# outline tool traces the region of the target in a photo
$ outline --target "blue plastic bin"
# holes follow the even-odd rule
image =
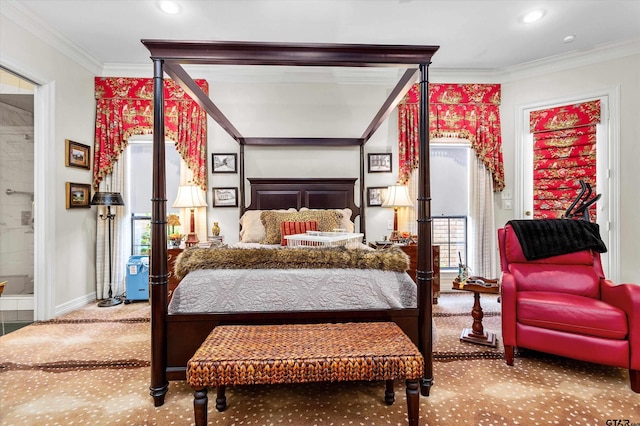
[[[126,301],[139,300],[149,300],[149,288],[148,284],[149,276],[149,256],[145,255],[135,255],[130,257],[127,264],[126,283]]]

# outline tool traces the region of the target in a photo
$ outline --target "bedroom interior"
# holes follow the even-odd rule
[[[34,179],[34,293],[27,302],[36,325],[112,297],[126,297],[127,260],[136,244],[150,240],[161,242],[151,248],[149,329],[151,358],[142,357],[151,377],[152,407],[174,402],[176,386],[182,398],[185,362],[214,325],[226,321],[254,324],[269,322],[295,323],[306,317],[297,313],[208,314],[179,311],[203,279],[172,272],[187,244],[167,250],[166,216],[171,212],[179,215],[179,234],[192,234],[187,245],[258,243],[268,236],[285,244],[283,223],[300,232],[299,225],[363,234],[362,244],[383,251],[384,240],[413,239],[423,257],[405,248],[412,274],[395,292],[414,282],[418,284],[416,310],[400,299],[391,318],[412,338],[425,356],[425,382],[436,381],[430,396],[430,382],[422,388],[420,418],[429,423],[439,390],[445,390],[436,368],[445,350],[437,343],[439,305],[455,297],[473,303],[470,293],[450,294],[459,263],[469,266],[474,276],[499,278],[498,228],[513,219],[546,216],[545,197],[565,191],[539,189],[555,171],[546,158],[526,156],[543,144],[533,130],[536,114],[569,106],[599,111],[581,149],[589,152],[581,166],[601,198],[589,214],[599,225],[608,251],[601,256],[604,275],[616,283],[637,282],[637,266],[632,257],[636,229],[632,213],[640,202],[633,188],[632,160],[638,148],[630,142],[638,125],[631,119],[639,108],[628,98],[639,91],[635,84],[640,57],[640,34],[637,29],[616,42],[556,56],[468,70],[447,68],[452,63],[450,45],[445,40],[429,60],[423,60],[423,89],[412,73],[350,66],[338,71],[325,67],[273,67],[262,62],[291,61],[291,56],[251,51],[251,45],[268,46],[269,37],[237,44],[241,66],[229,65],[228,50],[218,54],[211,69],[200,65],[205,55],[192,48],[182,69],[176,60],[180,55],[166,38],[137,37],[154,45],[139,63],[127,65],[82,60],[77,51],[49,45],[26,22],[35,17],[36,3],[11,1],[2,5],[2,39],[21,37],[18,47],[1,42],[0,66],[36,83]],[[125,194],[124,206],[115,207],[114,257],[110,255],[107,225],[98,219],[104,208],[68,210],[55,208],[62,192],[50,176],[52,171],[64,181],[87,182],[104,172],[94,191],[114,190]],[[130,91],[142,107],[130,108],[123,117],[137,121],[128,132],[109,160],[103,162],[98,130],[109,128],[113,115],[99,125],[103,88],[108,85],[121,92],[131,80],[143,83]],[[196,181],[205,197],[205,207],[185,206],[170,210],[175,196],[162,193],[158,151],[176,149],[178,161],[168,172],[181,185]],[[91,171],[60,167],[60,145],[42,146],[43,137],[53,140],[71,138],[91,145]],[[132,134],[156,151],[153,183],[148,174],[139,180],[124,148]],[[458,165],[473,184],[467,189],[454,188],[454,179],[422,175],[419,164],[438,163]],[[386,197],[371,204],[370,190],[385,190],[399,184],[410,193],[411,204],[388,209]],[[485,327],[497,333],[496,370],[504,365],[499,305],[489,300]],[[462,220],[466,243],[456,247],[434,242],[440,226],[450,227]],[[129,200],[131,179],[154,191],[148,210],[134,210]],[[158,92],[158,77],[178,83],[165,91],[167,121],[151,115],[164,109],[154,107],[153,91]],[[373,320],[372,314],[333,314],[330,308],[303,321]],[[369,153],[391,158],[390,171],[369,173],[365,159]],[[468,204],[456,206],[463,214],[440,205],[438,201],[462,190],[470,191]],[[52,53],[56,60],[43,70],[39,59],[24,59],[17,47]],[[233,171],[215,172],[213,155],[235,155]],[[605,369],[624,385],[620,391],[632,394],[626,370]],[[0,296],[0,309],[12,319],[16,296]],[[397,399],[395,422],[406,422],[405,399]],[[569,200],[561,194],[550,210],[563,210]],[[640,13],[635,4],[614,5],[632,15]],[[469,327],[470,306],[457,312]],[[61,110],[54,100],[64,94],[70,103]],[[0,280],[13,273],[0,262]],[[536,169],[534,180],[527,181],[529,163]],[[281,226],[263,225],[263,214]],[[592,416],[614,415],[616,410],[606,409]],[[319,38],[311,43],[316,48],[329,45]],[[431,155],[418,160],[433,141]],[[159,143],[161,133],[176,143]],[[569,191],[578,191],[577,174]],[[553,7],[543,19],[555,16]],[[300,44],[293,40],[278,47]],[[219,236],[211,234],[216,222]],[[525,364],[531,360],[523,348]],[[630,418],[638,413],[622,410]],[[469,64],[480,60],[469,55]],[[428,119],[417,119],[426,110]],[[156,127],[165,121],[167,130]],[[109,277],[113,258],[113,280]]]

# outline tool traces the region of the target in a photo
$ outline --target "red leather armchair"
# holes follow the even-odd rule
[[[633,284],[615,285],[604,277],[599,253],[587,250],[535,260],[527,260],[512,226],[508,224],[498,231],[498,236],[502,274],[501,293],[502,329],[506,363],[513,366],[515,348],[520,347],[590,362],[629,369],[631,389],[640,394],[640,286]]]

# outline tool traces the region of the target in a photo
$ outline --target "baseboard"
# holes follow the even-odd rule
[[[57,316],[65,314],[86,306],[88,304],[96,301],[96,292],[91,293],[76,299],[72,300],[61,305],[56,306],[55,311],[55,316]]]

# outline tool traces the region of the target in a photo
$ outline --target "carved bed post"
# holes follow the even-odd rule
[[[239,144],[239,186],[240,214],[240,218],[244,214],[246,210],[245,171],[245,145],[242,140]]]
[[[366,230],[365,211],[366,207],[365,198],[365,188],[364,184],[365,168],[365,158],[364,141],[360,146],[360,176],[359,180],[360,202],[360,228],[359,232],[365,234],[365,240],[362,242],[366,243]]]
[[[419,346],[425,360],[424,377],[421,383],[421,394],[428,397],[430,388],[433,384],[432,329],[432,290],[433,270],[432,266],[433,258],[431,244],[432,245],[430,179],[428,116],[428,64],[420,64],[420,97],[419,138],[419,161],[418,210],[418,245],[417,250],[418,254],[416,275],[418,286],[418,297],[419,319],[418,325],[419,341]]]
[[[163,405],[165,395],[168,390],[168,382],[166,373],[167,359],[167,326],[166,322],[168,298],[167,290],[168,276],[167,268],[166,193],[165,153],[164,134],[164,97],[163,60],[154,59],[154,77],[153,81],[154,95],[153,154],[153,181],[152,196],[151,241],[150,272],[149,277],[151,306],[151,376],[150,393],[154,399],[154,403],[156,407]]]

